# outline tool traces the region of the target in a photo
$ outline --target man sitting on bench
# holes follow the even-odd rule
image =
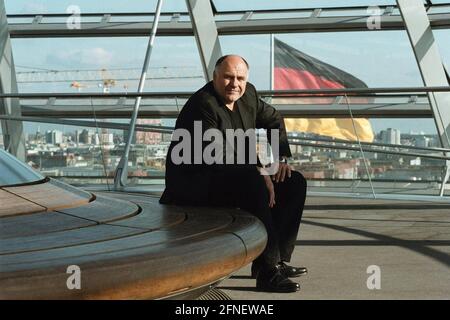
[[[302,174],[291,169],[285,160],[291,155],[283,120],[277,110],[257,97],[256,87],[247,82],[249,68],[248,64],[241,56],[228,55],[220,58],[216,63],[213,80],[191,96],[179,114],[166,161],[166,188],[160,200],[164,204],[215,206],[233,206],[249,212],[261,220],[266,228],[268,239],[264,252],[252,263],[252,276],[256,277],[256,285],[258,289],[270,292],[294,292],[300,289],[299,284],[289,279],[308,273],[306,268],[287,266],[293,252],[302,215],[306,194],[306,181]],[[269,142],[273,132],[278,132],[278,141],[271,141],[273,150],[274,142],[278,142],[279,160],[267,169],[262,167],[260,161],[254,161],[256,152],[256,141],[251,142],[251,134],[245,135],[244,144],[236,137],[255,128],[263,128],[268,130]],[[229,139],[230,130],[236,134]]]

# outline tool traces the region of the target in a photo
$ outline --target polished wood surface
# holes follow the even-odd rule
[[[79,206],[89,203],[92,198],[91,194],[53,180],[43,183],[20,186],[12,187],[4,187],[0,189],[16,196],[16,199],[22,199],[45,208],[45,210],[54,210]],[[13,203],[9,201],[5,203],[7,207]],[[11,210],[11,214],[15,214],[15,212]]]
[[[14,194],[28,197],[50,209],[25,215],[3,216],[0,220],[0,299],[150,299],[165,298],[217,282],[249,263],[261,253],[266,243],[265,229],[259,220],[240,210],[227,208],[161,206],[155,196],[107,192],[93,195],[79,190],[70,195],[72,187],[48,182],[43,190],[58,190],[62,197],[72,203],[70,209],[52,196],[47,200],[35,185],[14,190]],[[65,284],[69,276],[66,272],[69,265],[78,265],[81,270],[81,290],[69,290]]]
[[[38,235],[47,233],[80,228],[96,225],[98,224],[97,222],[79,218],[51,211],[46,211],[37,213],[24,215],[16,215],[5,217],[0,219],[0,239],[17,238]]]
[[[31,202],[16,195],[7,191],[0,189],[0,217],[15,215],[27,214],[36,212],[45,211],[46,208],[35,203]]]

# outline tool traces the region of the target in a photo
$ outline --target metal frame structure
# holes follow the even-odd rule
[[[267,99],[286,117],[348,117],[349,113],[347,105],[343,103],[345,95],[356,96],[368,102],[358,101],[350,105],[354,117],[428,118],[434,117],[427,98],[427,92],[446,92],[450,91],[449,87],[443,86],[439,87],[419,87],[343,89],[305,90],[263,90],[258,93],[263,99]],[[107,94],[93,93],[85,93],[35,94],[4,94],[0,96],[6,98],[18,98],[21,102],[22,114],[27,117],[64,117],[68,118],[93,117],[95,113],[96,118],[129,118],[133,109],[133,102],[138,93],[111,93]],[[162,117],[167,118],[177,117],[182,106],[181,101],[190,97],[193,92],[175,92],[153,93],[144,92],[140,95],[143,99],[139,113],[141,117],[152,118]],[[312,104],[311,100],[318,97],[323,99],[323,95],[335,102],[331,104]],[[69,99],[84,100],[87,102],[74,104]],[[301,99],[309,99],[308,104],[302,104]],[[104,100],[116,102],[101,105]],[[282,97],[283,101],[277,101],[277,97]]]
[[[443,62],[441,59],[431,28],[423,3],[419,0],[397,0],[407,31],[419,68],[425,86],[445,86],[449,84]],[[450,104],[450,92],[428,92],[428,97],[442,146],[445,148],[450,148],[450,110],[448,110],[448,104]],[[446,171],[441,186],[440,195],[444,195],[444,188],[450,176],[450,161],[447,160]]]
[[[422,1],[418,0],[397,0],[403,17],[414,54],[416,58],[423,81],[425,86],[447,86],[448,84],[444,67],[435,41],[430,26]],[[434,115],[438,132],[443,146],[447,148],[450,147],[450,111],[446,110],[445,106],[450,100],[450,94],[447,92],[428,92],[429,102]]]
[[[9,33],[8,31],[6,15],[3,0],[0,3],[0,93],[17,93],[18,91],[16,76]],[[4,138],[5,148],[19,159],[25,161],[26,156],[25,141],[23,130],[22,122],[12,122],[8,120],[4,120],[0,121]],[[12,98],[0,99],[0,115],[21,116],[21,111],[18,99]]]
[[[216,24],[214,20],[212,7],[209,0],[185,0],[189,11],[190,18],[192,22],[192,26],[197,44],[204,74],[204,78],[208,81],[212,80],[215,63],[222,55],[222,52],[218,36]]]
[[[211,26],[211,21],[215,21],[218,35],[229,35],[296,32],[326,32],[349,31],[367,31],[367,6],[340,7],[328,8],[237,11],[217,11],[213,13],[208,0],[186,0],[191,13],[169,12],[162,13],[158,36],[191,36],[195,34],[197,26],[204,23]],[[151,21],[152,13],[83,13],[79,15],[81,19],[81,29],[67,30],[65,23],[58,23],[58,20],[69,18],[70,14],[16,14],[8,15],[10,33],[12,38],[43,37],[78,37],[101,36],[107,37],[120,36],[147,36],[151,28],[151,22],[142,22],[142,17],[147,17],[146,21]],[[396,5],[380,5],[382,30],[405,30],[405,25]],[[433,13],[433,10],[428,10],[428,17],[433,28],[450,28],[450,4],[432,4],[431,8],[438,8],[445,12]],[[200,13],[208,15],[197,15],[196,11]],[[213,29],[207,32],[215,33]]]

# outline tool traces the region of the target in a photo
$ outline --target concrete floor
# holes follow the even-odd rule
[[[298,279],[301,285],[300,292],[284,294],[259,292],[255,288],[255,280],[250,278],[250,265],[243,268],[220,284],[219,288],[233,299],[251,300],[338,299],[450,299],[450,204],[419,202],[308,197],[301,226],[291,265],[308,267],[309,274]],[[369,275],[367,268],[374,265],[380,268],[380,289],[368,289],[367,282],[369,277],[375,278],[372,270]]]

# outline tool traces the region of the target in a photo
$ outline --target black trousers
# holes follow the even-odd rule
[[[208,204],[220,206],[234,206],[249,212],[261,220],[265,226],[268,236],[268,241],[265,250],[254,262],[262,269],[270,270],[281,261],[289,262],[294,249],[305,203],[307,183],[302,174],[292,170],[290,178],[285,178],[284,182],[274,183],[276,205],[272,208],[269,207],[269,194],[263,176],[255,169],[236,169],[221,171],[214,174],[210,187]]]

